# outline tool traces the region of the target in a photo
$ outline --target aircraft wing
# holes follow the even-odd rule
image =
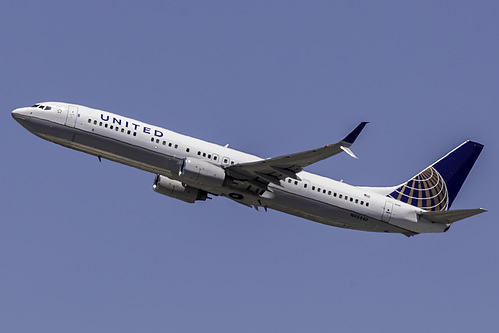
[[[249,182],[265,185],[260,188],[266,188],[267,183],[273,183],[279,185],[279,181],[287,177],[295,179],[299,179],[296,174],[301,171],[307,166],[337,154],[343,151],[356,158],[349,148],[356,139],[367,123],[368,122],[362,122],[344,138],[339,142],[316,149],[254,162],[242,163],[229,166],[226,169],[229,175],[237,179],[251,181]]]

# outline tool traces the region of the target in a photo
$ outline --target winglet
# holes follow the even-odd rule
[[[342,141],[351,144],[353,144],[356,139],[368,122],[361,122],[358,126],[347,135]]]
[[[358,158],[349,148],[342,146],[340,146],[341,149],[352,157],[356,159],[358,159]]]

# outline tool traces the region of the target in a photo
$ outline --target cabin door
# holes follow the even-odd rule
[[[382,217],[382,221],[387,222],[389,222],[391,218],[393,209],[393,203],[386,200]]]
[[[75,127],[77,115],[78,115],[78,108],[75,106],[70,105],[68,111],[66,120],[65,125],[71,127]]]

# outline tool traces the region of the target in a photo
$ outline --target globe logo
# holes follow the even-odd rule
[[[420,208],[429,211],[440,211],[448,209],[448,201],[449,201],[447,189],[445,182],[437,170],[432,167],[429,167],[407,182],[396,189],[396,190],[389,195],[398,200]]]

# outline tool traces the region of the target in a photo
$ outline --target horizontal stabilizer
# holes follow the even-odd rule
[[[450,224],[463,219],[482,213],[487,212],[487,210],[480,208],[476,209],[465,209],[442,211],[431,211],[419,213],[418,215],[423,218],[432,222],[444,224]]]

